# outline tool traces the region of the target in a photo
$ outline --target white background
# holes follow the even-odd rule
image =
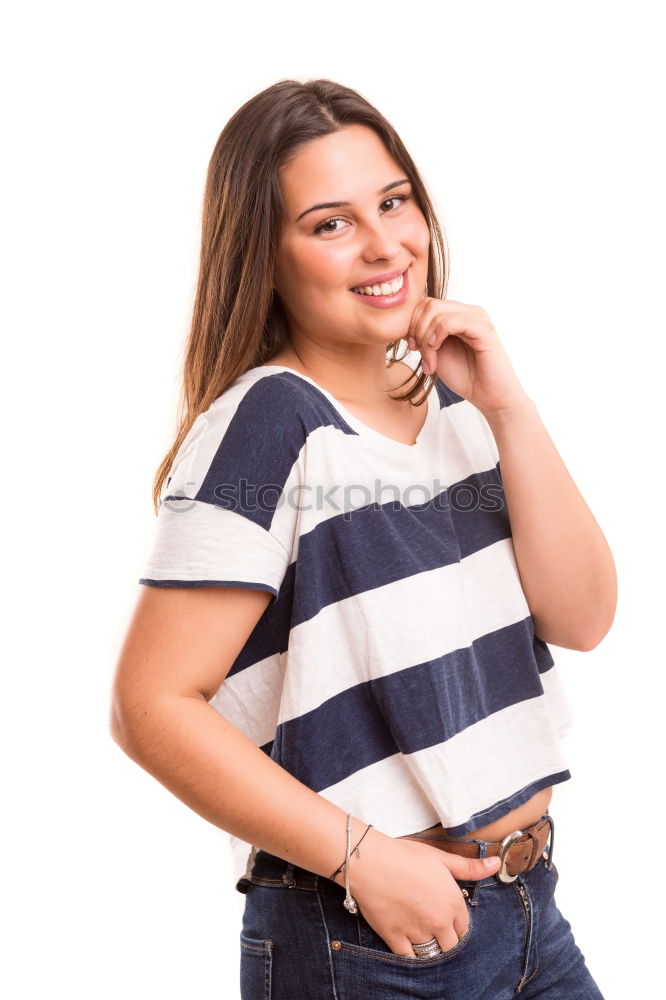
[[[193,300],[204,177],[215,142],[229,116],[252,95],[280,79],[330,78],[359,90],[393,122],[427,181],[452,251],[448,298],[483,306],[615,555],[621,589],[615,626],[599,646],[586,654],[550,647],[563,673],[578,722],[566,744],[573,780],[555,788],[557,899],[607,1000],[657,993],[663,960],[660,904],[663,858],[663,582],[664,231],[663,46],[658,3],[527,2],[295,5],[134,2],[23,4],[4,20],[1,67],[3,91],[2,220],[5,569],[2,731],[3,786],[2,973],[7,1000],[37,997],[232,1000],[238,996],[238,933],[244,897],[233,890],[227,834],[202,819],[122,753],[107,730],[110,684],[155,522],[149,496],[153,475],[174,435],[179,367]]]

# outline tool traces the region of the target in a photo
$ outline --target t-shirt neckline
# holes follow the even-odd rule
[[[419,453],[423,447],[434,438],[437,426],[440,408],[436,385],[429,392],[425,403],[427,410],[425,421],[418,434],[414,443],[410,445],[390,438],[361,421],[330,393],[309,377],[287,366],[266,364],[256,367],[256,371],[272,369],[291,372],[311,384],[325,396],[349,426],[365,439],[387,452],[403,456]]]

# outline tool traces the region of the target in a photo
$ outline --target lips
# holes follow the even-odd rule
[[[393,280],[406,272],[407,268],[406,268],[384,273],[368,279],[360,281],[354,286],[351,286],[350,290],[361,287],[372,286],[376,284],[381,284]]]
[[[352,295],[356,297],[358,303],[371,308],[380,309],[390,309],[401,306],[408,300],[409,294],[409,268],[407,268],[403,274],[401,285],[398,291],[387,294],[376,295],[373,293],[366,293],[350,289]]]

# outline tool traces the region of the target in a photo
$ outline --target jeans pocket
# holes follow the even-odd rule
[[[380,997],[384,1000],[395,1000],[418,996],[420,1000],[442,1000],[443,996],[467,996],[474,977],[473,965],[478,958],[473,947],[467,948],[473,936],[473,919],[470,913],[469,927],[454,947],[431,957],[423,958],[393,953],[381,938],[362,920],[361,944],[353,943],[349,938],[330,941],[330,952],[337,1000],[356,1000],[360,997],[371,998]]]
[[[468,909],[469,924],[465,933],[453,947],[429,957],[410,956],[398,955],[392,952],[384,940],[379,936],[365,919],[359,914],[359,944],[343,941],[339,941],[340,948],[350,950],[359,955],[382,962],[393,961],[403,966],[408,966],[420,967],[446,964],[459,956],[470,942],[473,932],[473,920],[471,910]]]
[[[250,937],[241,931],[240,936],[240,978],[241,1000],[271,1000],[272,986],[272,956],[273,942],[269,939],[259,939]]]

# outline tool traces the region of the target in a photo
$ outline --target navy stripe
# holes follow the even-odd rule
[[[453,651],[428,662],[405,667],[386,676],[360,683],[334,696],[315,709],[279,725],[276,737],[280,742],[280,764],[316,792],[336,783],[363,768],[398,753],[411,754],[443,742],[496,712],[544,694],[540,676],[553,666],[553,660],[545,643],[535,637],[532,616],[474,640],[471,646]]]
[[[200,487],[194,498],[241,514],[269,531],[287,479],[308,436],[318,428],[331,424],[344,433],[359,436],[341,417],[322,393],[297,375],[290,373],[279,373],[261,379],[248,389],[237,408],[215,453]]]
[[[465,401],[463,397],[456,393],[449,387],[437,376],[435,383],[435,388],[439,397],[440,409],[453,404]]]
[[[258,582],[236,581],[225,580],[221,581],[215,580],[183,580],[173,579],[163,580],[148,578],[140,578],[138,582],[141,584],[159,587],[178,587],[191,588],[211,586],[245,588],[270,592],[274,595],[277,595],[277,591],[274,587]]]
[[[297,562],[293,562],[288,568],[277,597],[266,608],[228,672],[227,676],[231,676],[273,655],[287,651],[288,647],[290,630],[292,626],[291,617],[294,598],[295,575]]]

